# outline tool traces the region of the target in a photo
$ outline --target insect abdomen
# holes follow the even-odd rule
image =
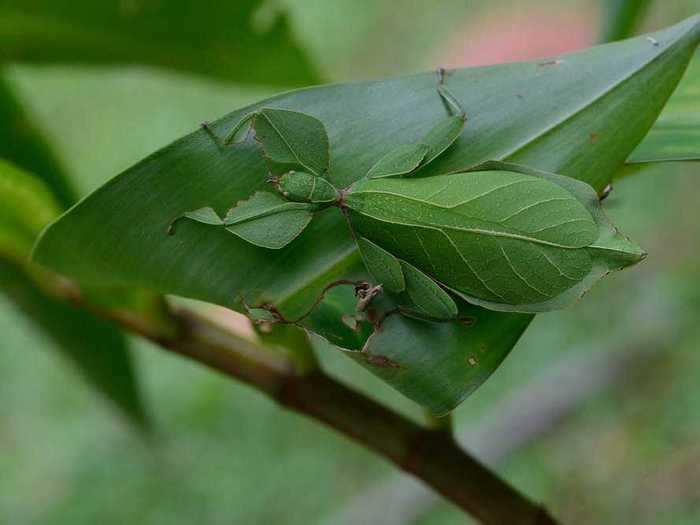
[[[580,282],[591,270],[592,258],[585,248],[597,238],[597,225],[586,208],[564,189],[544,179],[519,173],[499,171],[454,174],[420,179],[387,179],[360,183],[346,198],[352,226],[358,233],[419,268],[439,282],[467,296],[491,302],[512,305],[541,303],[553,298]]]

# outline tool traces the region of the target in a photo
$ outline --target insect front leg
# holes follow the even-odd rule
[[[445,68],[440,67],[437,71],[438,80],[437,87],[438,93],[448,108],[448,111],[453,114],[461,117],[466,121],[466,113],[461,104],[448,88],[445,82],[447,74]]]
[[[449,115],[434,125],[418,143],[400,145],[391,150],[377,161],[365,175],[369,178],[379,178],[409,176],[415,173],[443,154],[461,135],[467,119],[464,109],[445,83],[446,70],[439,68],[438,75],[437,91],[448,111]]]

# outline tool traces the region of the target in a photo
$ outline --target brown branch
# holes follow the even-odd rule
[[[85,303],[78,289],[63,282],[52,286],[50,292],[116,322],[125,330],[138,334],[168,350],[197,362],[256,388],[289,409],[323,423],[387,459],[403,470],[417,477],[434,490],[486,525],[556,525],[555,521],[545,510],[522,495],[460,447],[449,430],[445,428],[432,429],[423,427],[342,384],[318,369],[304,373],[291,357],[280,351],[273,351],[235,334],[193,312],[182,309],[170,311],[170,321],[162,326],[124,312],[98,310]]]
[[[398,467],[422,480],[436,491],[485,524],[552,525],[556,523],[546,510],[533,503],[460,448],[447,430],[431,430],[423,427],[334,380],[318,369],[306,374],[299,373],[293,362],[283,354],[270,351],[233,334],[209,321],[190,312],[181,310],[172,313],[180,328],[176,335],[165,337],[156,336],[138,326],[125,326],[167,349],[250,385],[263,392],[283,406],[327,425],[394,463]]]
[[[535,439],[551,433],[570,419],[583,404],[605,391],[627,387],[634,374],[629,373],[631,369],[648,366],[658,357],[663,345],[672,335],[666,330],[655,327],[651,332],[653,336],[641,337],[638,343],[625,344],[624,348],[614,347],[602,352],[587,352],[580,356],[566,357],[508,395],[491,409],[488,415],[479,420],[478,428],[468,425],[456,429],[456,437],[459,443],[476,453],[487,466],[493,467],[506,459],[515,451],[527,446]],[[386,525],[405,525],[419,522],[442,501],[436,494],[406,475],[396,473],[368,487],[354,497],[341,509],[324,522],[330,525],[348,525],[358,523],[382,523]],[[552,396],[552,385],[561,385],[556,396]]]

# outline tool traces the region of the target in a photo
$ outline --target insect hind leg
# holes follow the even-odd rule
[[[225,144],[223,139],[215,132],[209,122],[206,121],[201,123],[201,127],[205,132],[219,148],[223,148]]]
[[[466,113],[462,106],[446,85],[445,81],[448,74],[447,70],[440,66],[437,70],[438,82],[436,88],[439,95],[447,107],[449,112],[466,120]]]

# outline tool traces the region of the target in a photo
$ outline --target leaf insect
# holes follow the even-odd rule
[[[186,212],[180,217],[223,228],[250,243],[268,249],[281,249],[293,241],[307,226],[316,212],[329,207],[338,207],[345,216],[368,273],[399,303],[402,314],[437,321],[456,319],[459,313],[455,297],[492,310],[520,312],[539,312],[562,308],[573,302],[605,274],[639,262],[646,254],[617,230],[605,216],[593,188],[577,180],[523,166],[495,161],[446,173],[427,173],[424,169],[446,152],[462,134],[467,118],[462,106],[445,84],[445,71],[440,69],[437,91],[448,113],[417,142],[397,146],[378,159],[363,177],[348,188],[337,188],[329,181],[329,141],[323,122],[309,115],[285,109],[263,107],[245,115],[223,139],[206,129],[222,148],[233,143],[248,124],[275,173],[269,179],[276,192],[258,191],[220,217],[211,207]]]

